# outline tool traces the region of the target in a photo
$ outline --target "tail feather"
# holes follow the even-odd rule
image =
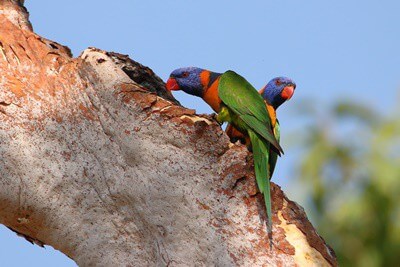
[[[258,187],[261,193],[263,193],[266,208],[267,216],[267,228],[269,236],[273,235],[272,234],[272,210],[271,206],[270,183],[270,175],[268,165],[270,144],[256,133],[249,129],[248,133],[251,141],[253,152],[254,163],[255,169],[255,174]]]

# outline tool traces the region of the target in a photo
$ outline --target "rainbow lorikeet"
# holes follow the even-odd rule
[[[277,77],[269,81],[259,92],[264,99],[271,121],[272,128],[276,139],[280,142],[280,127],[278,119],[277,121],[276,111],[278,107],[288,100],[293,96],[296,86],[296,85],[290,78],[284,77]],[[240,141],[250,147],[250,138],[243,133],[234,128],[233,124],[229,124],[226,129],[226,132],[232,142]],[[274,150],[270,150],[269,161],[269,166],[270,178],[272,177],[275,167],[277,159],[277,155]]]
[[[253,152],[256,179],[259,190],[264,196],[267,213],[267,227],[269,235],[272,234],[272,218],[270,190],[268,160],[269,152],[272,148],[279,156],[283,151],[272,130],[271,118],[268,113],[263,99],[256,89],[241,76],[232,71],[228,71],[222,74],[194,67],[187,67],[174,70],[171,74],[166,86],[168,90],[182,90],[186,93],[200,97],[211,106],[214,111],[218,113],[217,118],[218,122],[228,122],[241,132],[249,136]]]

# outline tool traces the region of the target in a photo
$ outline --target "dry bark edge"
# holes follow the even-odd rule
[[[197,114],[192,110],[182,107],[165,88],[163,81],[150,69],[124,55],[92,48],[85,50],[79,58],[73,58],[68,48],[33,33],[23,1],[0,0],[0,67],[2,74],[0,85],[0,150],[2,157],[0,163],[0,222],[36,244],[53,246],[82,266],[144,265],[179,266],[193,265],[242,266],[292,266],[296,265],[337,266],[337,261],[333,251],[317,233],[300,206],[287,198],[279,186],[272,184],[274,246],[270,251],[263,221],[265,217],[262,199],[256,188],[250,154],[243,145],[230,144],[227,137],[211,116]]]

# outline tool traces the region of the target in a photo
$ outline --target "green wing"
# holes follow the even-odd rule
[[[279,155],[283,151],[278,141],[277,141],[271,128],[271,120],[265,106],[263,98],[261,96],[253,86],[242,77],[233,71],[228,71],[222,74],[219,82],[218,93],[220,98],[225,105],[229,108],[245,123],[247,127],[251,129],[272,144],[276,149]]]
[[[270,150],[269,157],[269,164],[270,180],[272,176],[273,175],[277,160],[278,155],[274,150]],[[277,119],[274,129],[274,135],[278,142],[280,142],[280,127],[279,122]]]

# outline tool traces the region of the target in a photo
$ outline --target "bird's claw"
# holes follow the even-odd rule
[[[220,121],[218,117],[218,114],[216,113],[212,113],[211,116],[220,126],[224,123]]]

